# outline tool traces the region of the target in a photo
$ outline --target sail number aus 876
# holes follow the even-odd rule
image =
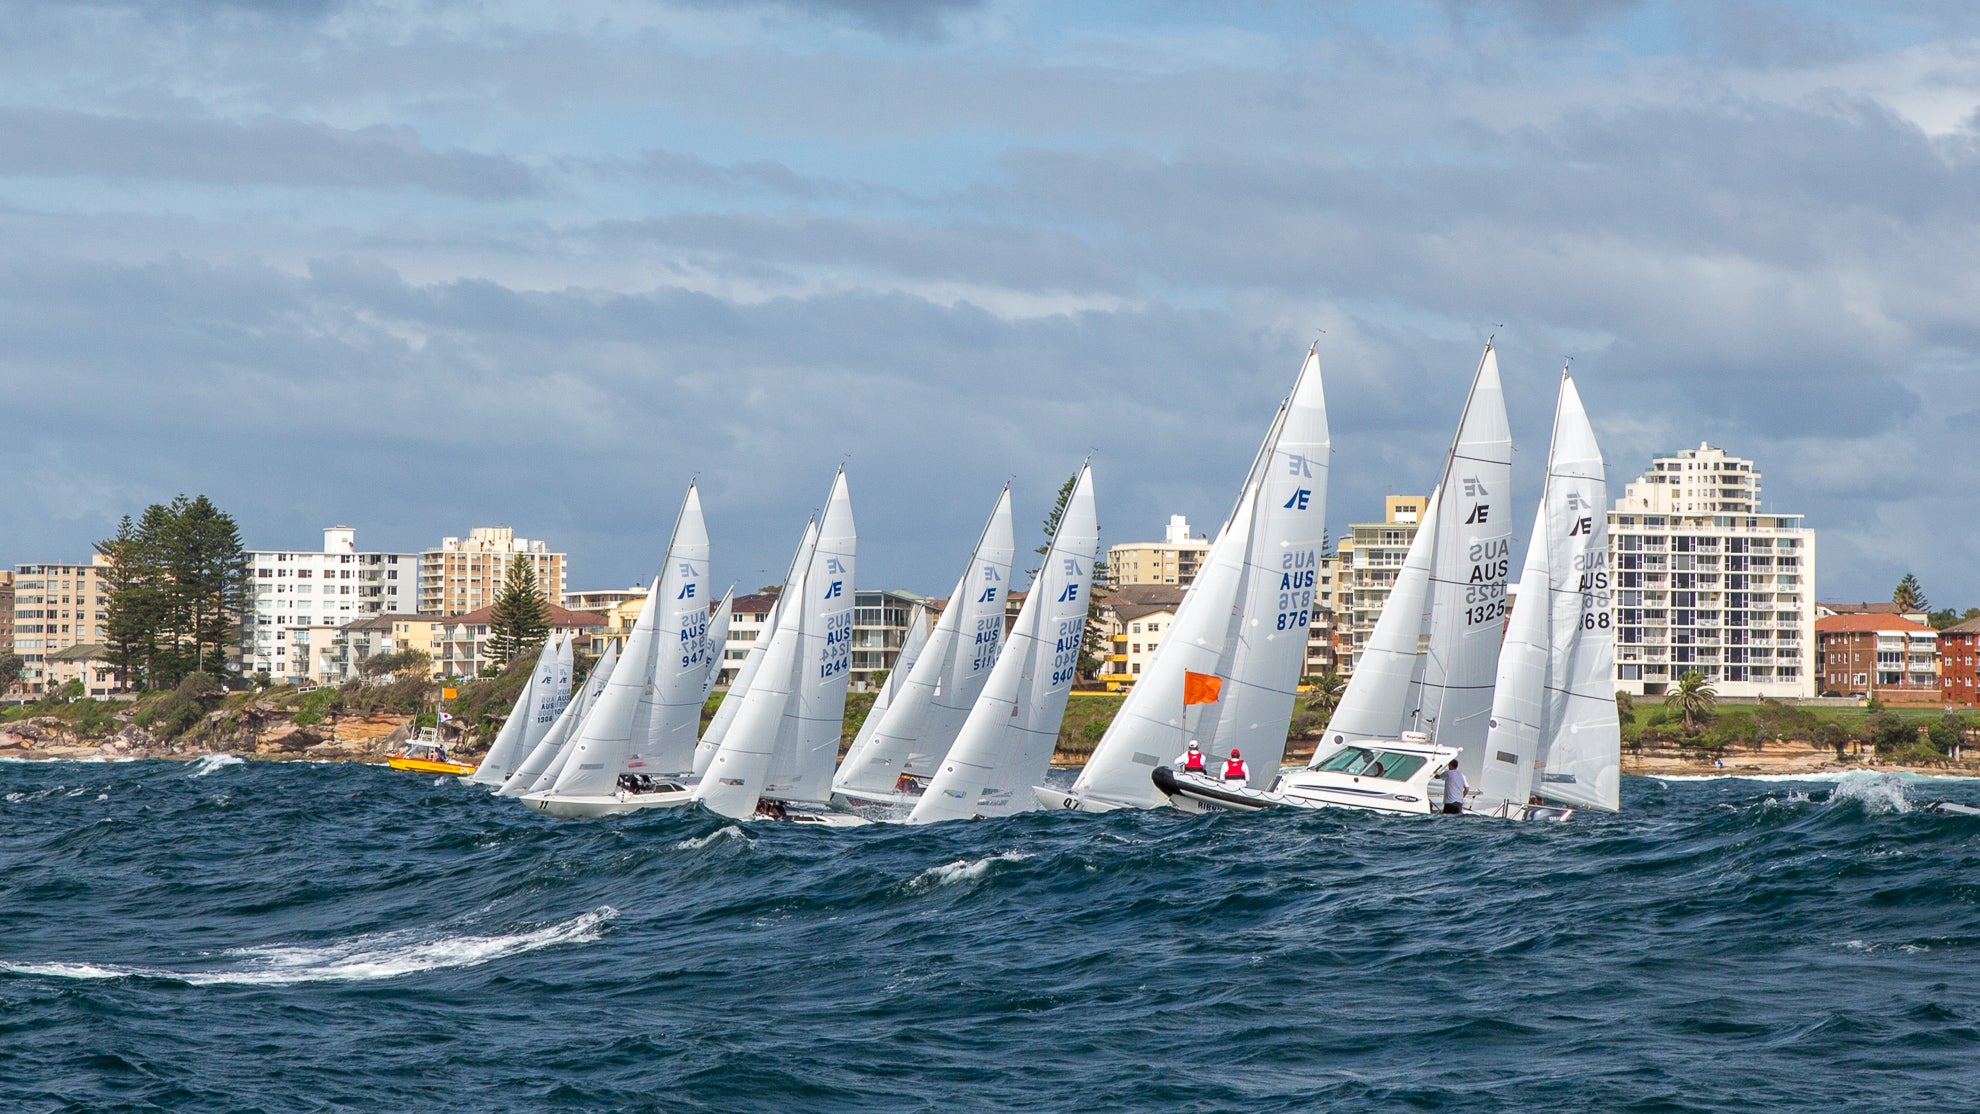
[[[1282,576],[1278,600],[1278,612],[1276,618],[1276,629],[1280,631],[1305,629],[1311,625],[1312,606],[1317,574],[1315,554],[1309,550],[1282,555]]]

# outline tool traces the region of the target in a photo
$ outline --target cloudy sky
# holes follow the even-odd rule
[[[1152,538],[1175,511],[1207,530],[1221,517],[1309,341],[1320,341],[1334,436],[1330,522],[1378,518],[1383,494],[1432,484],[1484,338],[1497,332],[1527,495],[1536,495],[1559,366],[1570,355],[1619,490],[1655,455],[1708,441],[1759,462],[1769,510],[1803,513],[1819,533],[1820,596],[1880,599],[1910,569],[1938,604],[1979,605],[1980,325],[1980,21],[1970,3],[1509,2],[1105,4],[1041,0],[638,2],[81,1],[0,5],[0,391],[9,469],[0,494],[0,564],[82,559],[122,514],[180,492],[207,493],[239,520],[249,547],[314,548],[325,524],[350,523],[366,549],[418,550],[479,524],[505,524],[570,553],[574,586],[621,586],[649,572],[689,477],[700,475],[722,578],[749,588],[780,577],[804,520],[845,460],[861,528],[861,583],[943,593],[1006,478],[1027,531],[1083,456],[1093,453],[1106,542]]]

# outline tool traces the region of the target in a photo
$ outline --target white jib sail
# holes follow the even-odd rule
[[[851,665],[851,643],[854,624],[856,529],[844,470],[839,471],[819,523],[819,539],[812,556],[800,618],[800,664],[795,691],[760,795],[785,802],[822,803],[829,801],[832,777],[837,765]]]
[[[870,745],[887,713],[905,685],[907,678],[932,638],[926,605],[917,603],[910,614],[906,633],[895,663],[840,765],[840,772],[835,776],[834,793],[842,792],[840,781],[848,770],[858,765],[864,752]]]
[[[691,484],[678,515],[658,585],[659,602],[655,612],[651,708],[643,737],[635,736],[626,768],[668,777],[688,774],[692,769],[710,657],[719,657],[721,647],[711,643],[705,588],[711,548],[697,489]]]
[[[1299,682],[1303,673],[1318,589],[1319,558],[1325,539],[1325,512],[1330,440],[1317,350],[1310,350],[1250,481],[1257,493],[1251,516],[1243,582],[1231,617],[1227,669],[1218,702],[1202,706],[1193,733],[1218,757],[1240,749],[1248,764],[1251,786],[1266,785],[1278,774]]]
[[[745,697],[759,670],[771,636],[781,621],[786,594],[781,590],[778,599],[772,604],[762,628],[746,654],[742,665],[705,731],[695,753],[694,772],[697,776],[704,774],[743,705]],[[796,579],[816,540],[816,524],[808,522],[785,582],[786,589]]]
[[[1056,744],[1085,633],[1092,572],[1098,549],[1098,527],[1091,468],[1083,466],[1067,501],[1051,545],[1021,609],[1020,616],[955,741],[910,816],[911,823],[1012,814],[1037,807],[1029,787],[1043,779]]]
[[[706,643],[709,649],[709,659],[707,663],[701,691],[701,700],[704,705],[711,694],[723,667],[727,637],[732,618],[734,590],[732,586],[711,614],[707,628]]]
[[[880,717],[864,748],[856,743],[835,778],[835,793],[892,794],[903,775],[931,775],[951,746],[985,684],[1002,647],[1006,595],[1015,550],[1008,486],[1001,494],[927,646],[911,667],[897,667],[894,677],[906,676],[902,686]]]
[[[1510,571],[1510,513],[1511,441],[1495,351],[1488,344],[1479,364],[1442,485],[1430,594],[1430,632],[1418,702],[1425,727],[1439,745],[1461,748],[1460,765],[1469,784],[1476,785],[1482,771],[1484,747],[1505,612],[1507,582]]]
[[[559,713],[543,739],[530,753],[499,791],[501,796],[519,796],[535,790],[537,781],[565,749],[564,744],[578,725],[590,703],[602,686],[616,659],[616,649],[609,646],[580,689]]]
[[[619,655],[618,662],[594,705],[567,745],[568,757],[562,761],[549,790],[553,795],[595,797],[611,793],[633,747],[632,732],[638,707],[651,687],[650,659],[655,645],[656,610],[660,599],[660,581],[656,578]]]
[[[1614,694],[1614,632],[1611,622],[1606,518],[1608,499],[1602,455],[1573,381],[1564,375],[1548,479],[1547,513],[1551,572],[1550,678],[1547,691],[1546,728],[1541,737],[1539,795],[1552,801],[1612,811],[1619,809],[1620,733]]]
[[[1546,496],[1543,492],[1533,531],[1529,536],[1526,557],[1499,657],[1482,769],[1478,782],[1477,810],[1488,811],[1505,802],[1526,803],[1530,794],[1543,724],[1548,671],[1550,616]]]
[[[527,793],[537,793],[549,791],[577,751],[572,743],[579,737],[599,702],[607,691],[621,659],[618,645],[613,645],[602,658],[595,669],[599,681],[586,695],[584,700],[577,708],[577,713],[566,735],[560,742],[558,751],[543,771],[529,787]]]
[[[716,813],[744,819],[753,814],[796,681],[799,642],[798,621],[806,574],[818,535],[816,522],[808,522],[780,597],[737,678],[702,744],[706,749],[712,736],[716,743],[692,797]],[[714,728],[724,727],[718,738]]]
[[[470,783],[500,786],[520,762],[519,754],[523,754],[538,703],[548,697],[556,682],[560,638],[545,639],[529,679],[519,693],[510,714],[481,762],[469,779]]]
[[[1428,625],[1427,611],[1431,562],[1436,545],[1441,488],[1433,490],[1426,504],[1419,527],[1373,629],[1308,766],[1317,768],[1342,746],[1370,740],[1394,740],[1408,727],[1412,682],[1418,668],[1422,639]]]

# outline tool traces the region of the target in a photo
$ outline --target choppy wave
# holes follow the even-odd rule
[[[1969,1110],[1980,1041],[1980,823],[1925,808],[1935,798],[1980,804],[1980,784],[1868,775],[1806,784],[1624,779],[1624,813],[1538,826],[1326,812],[1188,817],[1170,812],[1035,813],[999,821],[821,831],[794,825],[740,825],[690,807],[595,822],[553,821],[475,787],[361,766],[247,762],[194,778],[182,763],[0,765],[0,1031],[0,1109],[213,1112],[253,1109],[732,1111],[1007,1109],[1593,1111]]]
[[[141,978],[176,980],[192,986],[253,985],[283,986],[301,983],[392,979],[415,973],[477,965],[558,945],[596,941],[619,911],[605,906],[555,924],[500,935],[438,934],[412,929],[365,935],[326,945],[270,945],[228,949],[220,955],[232,965],[222,969],[189,970],[87,963],[0,963],[0,972],[80,979]]]
[[[194,778],[202,778],[227,767],[245,764],[245,759],[230,753],[221,752],[204,756],[192,763],[187,776]]]

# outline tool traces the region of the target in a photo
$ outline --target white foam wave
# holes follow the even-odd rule
[[[337,981],[373,981],[433,970],[473,966],[559,944],[585,943],[598,939],[618,911],[608,905],[559,923],[512,934],[488,936],[454,935],[434,936],[413,930],[364,935],[339,944],[316,946],[272,945],[228,950],[221,954],[238,965],[233,969],[189,972],[164,969],[78,963],[0,964],[0,972],[77,979],[137,977],[170,979],[196,986],[225,985],[281,985]]]
[[[675,843],[672,849],[685,851],[702,849],[726,840],[747,840],[746,833],[737,825],[727,825],[704,836],[686,839]]]
[[[1909,812],[1911,807],[1905,795],[1903,783],[1898,774],[1855,772],[1839,781],[1831,795],[1831,804],[1847,800],[1855,801],[1867,812],[1874,814],[1899,814]]]
[[[912,892],[922,892],[954,885],[973,882],[986,877],[998,863],[1021,861],[1032,857],[1029,853],[1010,851],[976,860],[963,859],[924,870],[909,881],[906,887]]]
[[[221,752],[204,756],[194,762],[187,776],[194,778],[202,778],[227,767],[245,764],[245,759],[230,753]]]

